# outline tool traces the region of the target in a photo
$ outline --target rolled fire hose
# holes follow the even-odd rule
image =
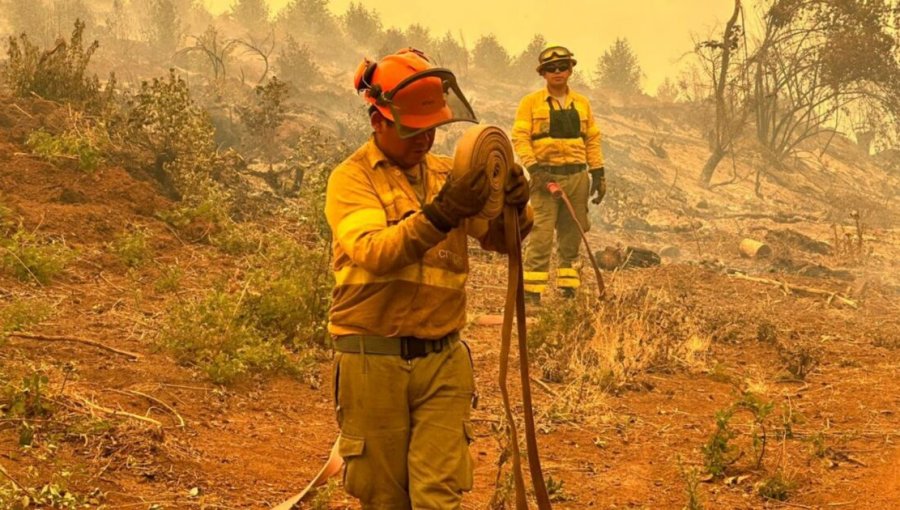
[[[504,204],[504,190],[509,172],[514,163],[512,147],[507,136],[500,128],[484,125],[476,125],[466,131],[457,144],[451,178],[459,178],[471,171],[486,172],[491,190],[487,203],[477,217],[488,220],[498,217],[503,212],[506,246],[509,254],[507,295],[501,332],[500,372],[499,383],[507,421],[516,493],[516,510],[528,510],[526,493],[518,444],[518,435],[510,404],[507,380],[513,317],[516,319],[527,454],[533,489],[539,510],[552,510],[540,463],[534,421],[527,352],[521,237],[518,213],[515,208]],[[316,488],[341,471],[343,464],[335,441],[328,461],[302,492],[277,505],[271,510],[295,510]]]
[[[516,319],[527,454],[533,489],[539,510],[550,510],[551,506],[541,467],[535,430],[529,372],[527,349],[521,238],[518,213],[515,207],[503,205],[503,193],[508,173],[514,163],[512,147],[506,134],[499,127],[479,125],[468,129],[461,138],[457,146],[452,176],[458,178],[470,171],[482,171],[488,174],[492,191],[487,205],[479,216],[490,220],[503,212],[506,247],[509,255],[508,268],[508,283],[501,337],[499,384],[507,422],[516,494],[516,510],[527,510],[528,506],[519,450],[518,435],[510,404],[507,380],[513,316]]]
[[[605,293],[605,285],[597,262],[587,239],[585,230],[579,221],[575,210],[568,196],[559,184],[555,182],[548,182],[546,188],[554,197],[563,201],[573,221],[578,228],[590,261],[594,270],[598,286],[599,295],[602,299]]]

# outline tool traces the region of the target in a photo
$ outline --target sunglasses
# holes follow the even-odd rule
[[[568,71],[572,66],[568,63],[560,63],[556,64],[552,64],[548,65],[542,67],[542,71],[550,73],[558,73]]]

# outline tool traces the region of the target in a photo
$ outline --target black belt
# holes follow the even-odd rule
[[[573,164],[550,166],[552,165],[539,165],[536,170],[543,171],[556,175],[573,175],[585,171],[587,165],[583,164]]]
[[[358,353],[380,355],[395,355],[407,360],[426,356],[431,353],[441,352],[445,348],[449,347],[460,339],[458,332],[454,332],[438,339],[427,339],[415,337],[387,337],[371,335],[347,335],[334,338],[333,342],[335,350],[344,353]]]

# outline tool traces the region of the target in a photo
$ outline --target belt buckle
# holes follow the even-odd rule
[[[423,357],[427,354],[427,350],[421,340],[420,340],[415,337],[401,337],[400,340],[401,352],[400,354],[402,359],[407,360],[411,360],[416,358]]]

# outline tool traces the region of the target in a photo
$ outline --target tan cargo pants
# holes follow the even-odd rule
[[[530,202],[534,210],[534,225],[526,243],[524,259],[524,291],[535,293],[543,293],[546,289],[549,278],[549,269],[555,230],[558,244],[557,249],[559,264],[557,278],[557,287],[575,289],[581,285],[577,270],[572,267],[578,257],[581,240],[581,234],[562,200],[554,198],[546,189],[535,189],[534,186],[531,190]],[[578,220],[585,229],[589,229],[588,210],[588,202],[590,187],[590,174],[585,171],[571,175],[554,175],[552,179],[559,184],[568,196],[577,214]]]
[[[440,352],[407,361],[398,356],[365,354],[335,353],[335,397],[340,433],[338,449],[345,462],[344,487],[349,494],[359,499],[363,510],[447,510],[460,508],[462,493],[471,490],[473,481],[473,462],[468,450],[471,434],[470,416],[474,393],[473,369],[467,345],[460,341]]]

